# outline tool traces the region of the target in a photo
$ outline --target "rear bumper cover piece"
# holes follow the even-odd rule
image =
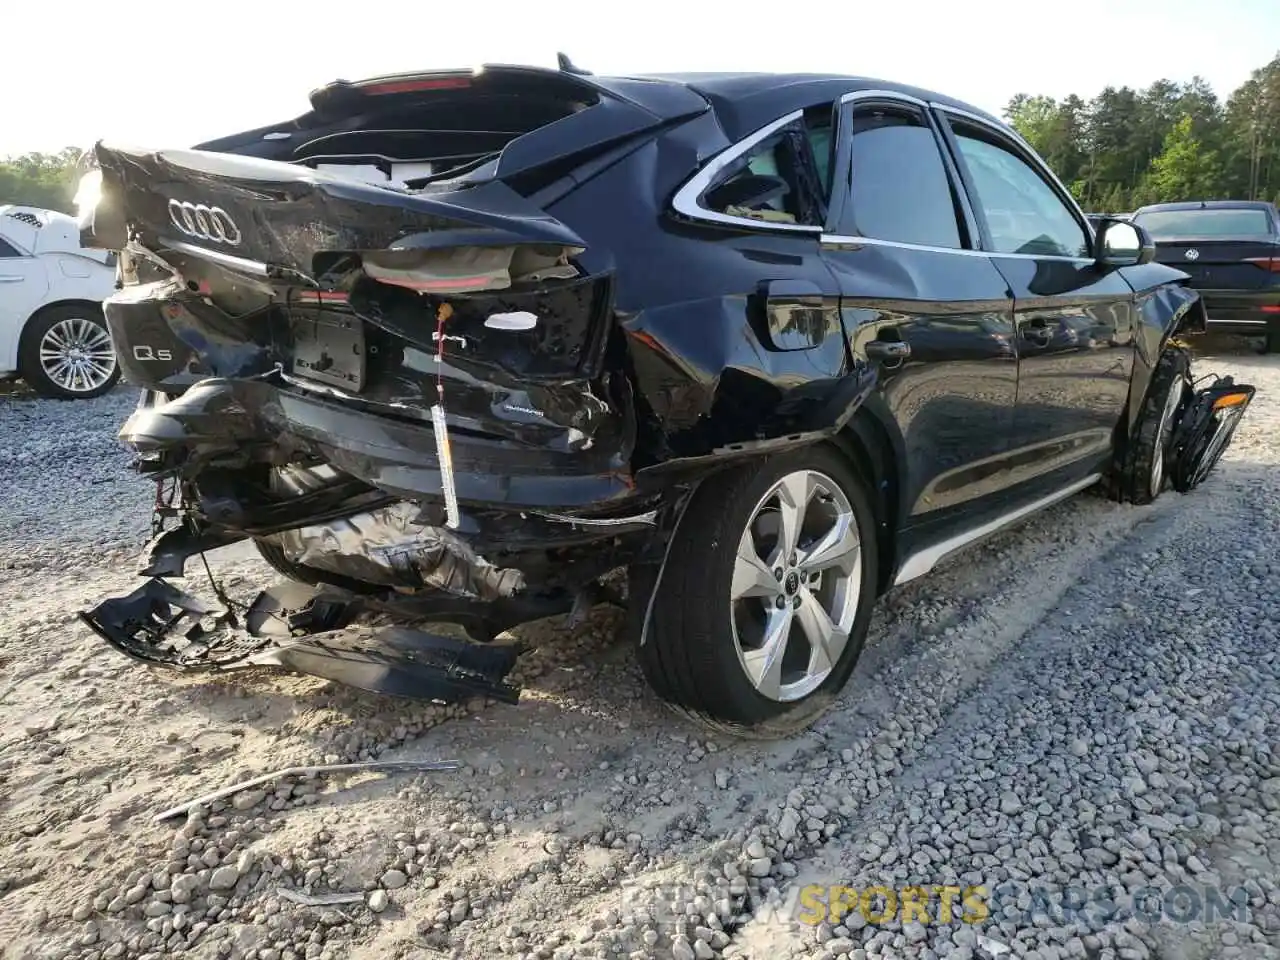
[[[523,649],[514,643],[483,646],[405,626],[362,626],[353,622],[361,611],[359,599],[334,590],[284,583],[260,594],[248,610],[243,626],[230,610],[209,605],[158,579],[151,579],[125,598],[108,600],[79,616],[93,631],[119,652],[148,665],[188,671],[215,672],[271,666],[325,678],[376,693],[449,703],[483,695],[508,703],[517,703],[519,690],[503,681]]]

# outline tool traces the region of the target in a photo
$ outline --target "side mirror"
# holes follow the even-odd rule
[[[1095,239],[1096,261],[1100,266],[1117,267],[1140,265],[1152,262],[1156,253],[1155,243],[1144,228],[1130,221],[1113,218],[1100,218],[1096,228]]]
[[[786,194],[790,190],[787,181],[777,176],[747,173],[734,177],[711,189],[705,197],[705,202],[710,209],[723,210],[729,207],[753,207],[768,202]]]

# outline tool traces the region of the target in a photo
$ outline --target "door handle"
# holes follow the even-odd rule
[[[25,279],[23,276],[0,275],[0,283],[20,283]]]
[[[910,356],[911,348],[909,343],[899,340],[885,340],[878,339],[867,342],[865,349],[868,358],[881,362],[902,361]]]

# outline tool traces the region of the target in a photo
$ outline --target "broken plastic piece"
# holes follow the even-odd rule
[[[1253,385],[1236,384],[1231,376],[1217,378],[1210,386],[1195,392],[1175,427],[1169,453],[1171,460],[1170,479],[1175,491],[1186,493],[1198,486],[1210,473],[1227,448],[1255,393]]]
[[[243,661],[266,644],[266,639],[254,637],[240,629],[233,612],[211,606],[160,579],[152,578],[125,597],[110,599],[79,615],[81,620],[113,647],[131,658],[148,664],[168,666],[186,670],[223,669]]]
[[[406,627],[390,626],[377,628],[360,626],[313,637],[262,652],[253,662],[276,665],[380,694],[451,703],[483,695],[511,704],[518,703],[519,689],[503,682],[524,648],[514,644],[481,645]]]

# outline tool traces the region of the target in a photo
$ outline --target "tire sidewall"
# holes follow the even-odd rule
[[[691,503],[692,520],[705,510],[723,509],[725,534],[717,540],[706,542],[704,569],[709,580],[714,609],[685,611],[695,621],[713,620],[699,625],[720,641],[712,644],[716,675],[722,681],[720,695],[735,716],[743,717],[748,723],[800,723],[828,707],[846,683],[859,658],[876,598],[877,566],[874,517],[863,484],[845,458],[828,446],[816,446],[770,458],[749,468],[755,475],[733,492],[732,501],[725,502],[720,484],[707,485]],[[828,677],[816,690],[800,700],[786,703],[771,700],[755,690],[740,660],[734,635],[730,594],[738,542],[759,501],[783,476],[803,469],[821,473],[837,484],[851,503],[862,551],[861,581],[858,604],[847,645]],[[699,524],[682,524],[682,536],[697,538]]]
[[[36,393],[48,398],[68,400],[87,400],[102,396],[116,386],[121,376],[118,360],[111,375],[104,384],[90,391],[77,392],[71,391],[54,382],[45,371],[40,361],[40,343],[51,328],[59,322],[69,319],[83,319],[98,325],[109,337],[109,330],[99,308],[66,305],[47,308],[28,321],[23,330],[19,342],[18,373]]]

